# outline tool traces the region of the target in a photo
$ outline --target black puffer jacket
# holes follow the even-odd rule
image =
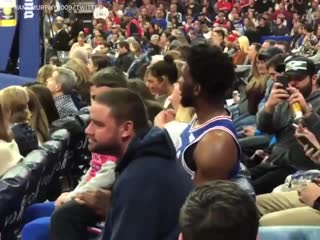
[[[21,155],[25,157],[27,154],[34,150],[38,148],[39,144],[38,143],[38,139],[36,133],[27,122],[23,122],[25,123],[18,123],[14,124],[11,126],[11,130],[13,134],[13,137],[17,144]]]

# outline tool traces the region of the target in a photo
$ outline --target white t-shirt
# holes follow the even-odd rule
[[[8,169],[14,166],[23,158],[20,154],[18,147],[15,141],[13,140],[10,142],[6,142],[2,140],[0,140],[0,176],[4,174]]]
[[[105,7],[99,8],[101,7],[96,7],[93,13],[94,19],[103,19],[105,20],[109,15],[109,10]]]

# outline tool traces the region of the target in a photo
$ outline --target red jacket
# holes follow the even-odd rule
[[[232,9],[232,4],[230,2],[226,1],[222,2],[223,1],[218,1],[217,6],[219,10],[219,11],[223,11],[227,10],[229,13]]]
[[[130,37],[131,36],[135,33],[139,35],[141,38],[143,35],[143,30],[141,26],[140,25],[140,24],[137,19],[133,19],[127,24],[126,29],[126,38]],[[133,27],[135,30],[136,28],[136,32],[132,32],[131,33],[132,29],[132,25],[136,25],[134,26]]]

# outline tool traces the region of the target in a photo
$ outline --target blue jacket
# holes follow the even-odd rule
[[[189,193],[192,189],[192,181],[186,174],[181,165],[176,159],[176,151],[166,131],[156,128],[152,128],[139,135],[131,142],[125,155],[118,163],[116,169],[117,177],[112,192],[111,206],[106,222],[105,230],[103,236],[103,240],[174,240],[178,239],[178,219],[179,211]]]

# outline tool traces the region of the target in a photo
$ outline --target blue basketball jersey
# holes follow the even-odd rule
[[[206,134],[211,131],[216,130],[223,131],[232,136],[237,147],[238,153],[238,158],[236,163],[230,175],[230,179],[234,177],[239,173],[240,167],[241,151],[239,143],[236,137],[236,130],[231,118],[232,117],[226,116],[219,116],[209,120],[205,123],[199,126],[195,127],[194,126],[197,120],[195,117],[191,123],[190,123],[182,133],[180,137],[179,141],[176,147],[177,151],[177,158],[181,163],[186,172],[193,178],[196,171],[196,166],[195,161],[193,158],[193,152],[196,145],[202,138]],[[192,152],[187,156],[186,151]]]

